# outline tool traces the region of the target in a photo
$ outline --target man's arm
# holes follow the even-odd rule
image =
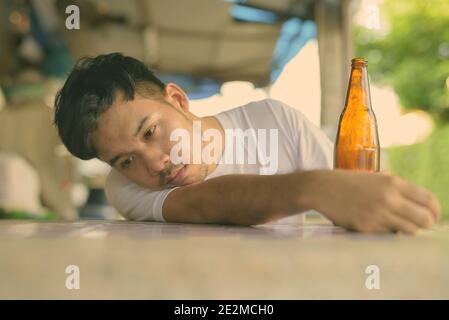
[[[229,175],[214,178],[198,184],[178,188],[168,195],[163,205],[163,214],[167,222],[222,223],[245,225],[252,225],[264,223],[306,210],[314,209],[325,215],[336,224],[346,228],[364,232],[381,232],[400,231],[406,233],[414,233],[419,228],[427,228],[433,225],[441,211],[438,201],[431,193],[399,178],[391,175],[362,173],[338,170],[317,170],[315,171],[300,171],[288,174],[267,176],[261,175]]]
[[[167,222],[219,223],[245,225],[251,225],[263,223],[287,216],[296,212],[308,210],[300,204],[307,201],[301,200],[302,191],[300,185],[294,186],[295,180],[295,174],[275,175],[263,175],[233,174],[210,179],[201,183],[180,187],[170,193],[165,200],[162,212]],[[296,192],[292,192],[289,188],[295,188]]]

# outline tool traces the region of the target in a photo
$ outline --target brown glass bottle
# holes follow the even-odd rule
[[[379,171],[380,155],[380,146],[379,142],[376,118],[371,106],[369,82],[367,71],[367,61],[361,58],[352,59],[352,65],[345,106],[340,117],[334,152],[334,167],[337,169],[345,169],[374,172]]]

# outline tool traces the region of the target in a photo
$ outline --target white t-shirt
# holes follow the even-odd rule
[[[216,169],[206,177],[206,180],[211,178],[229,174],[280,174],[292,172],[297,170],[332,169],[333,149],[332,144],[325,134],[313,124],[299,111],[279,101],[271,99],[260,100],[214,115],[225,130],[225,150]],[[144,221],[165,221],[162,212],[163,203],[168,194],[176,188],[154,191],[136,184],[125,177],[113,168],[107,178],[105,188],[106,195],[111,205],[127,219]],[[237,163],[235,153],[237,147],[243,147],[247,151],[256,151],[257,156],[250,160],[249,153],[244,155],[243,163]],[[253,139],[227,139],[236,128],[252,133]],[[277,158],[271,155],[275,154],[275,144],[269,142],[271,137],[277,141]],[[256,150],[247,144],[256,141]],[[265,129],[265,140],[263,135],[259,135],[260,129]],[[262,148],[264,140],[266,147]],[[276,139],[274,132],[278,132]]]

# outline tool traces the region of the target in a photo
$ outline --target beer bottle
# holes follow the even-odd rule
[[[379,171],[380,153],[380,147],[377,129],[377,121],[371,106],[371,102],[368,76],[367,71],[367,61],[361,58],[352,59],[352,65],[345,105],[339,120],[339,125],[335,144],[334,157],[334,167],[337,169],[347,169],[374,172]]]

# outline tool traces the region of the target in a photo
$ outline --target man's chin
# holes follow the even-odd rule
[[[168,183],[164,186],[159,189],[161,190],[168,189],[190,185],[202,182],[204,181],[207,175],[207,165],[206,167],[200,166],[199,168],[194,165],[189,164],[184,167],[185,173],[184,171],[184,176],[181,181],[177,181],[172,183]]]

